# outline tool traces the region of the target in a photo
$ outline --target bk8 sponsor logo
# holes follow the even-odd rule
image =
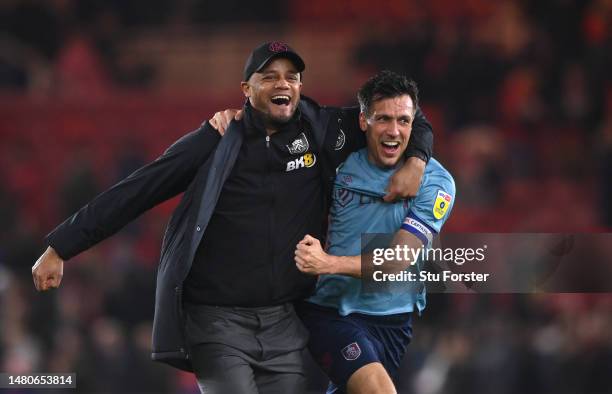
[[[309,168],[314,166],[316,162],[316,154],[308,152],[298,158],[288,162],[287,161],[286,172],[292,171],[301,168]]]

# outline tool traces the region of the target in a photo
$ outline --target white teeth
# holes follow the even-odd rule
[[[385,146],[391,147],[395,147],[399,146],[399,142],[388,142],[384,141],[381,143]]]
[[[290,100],[290,97],[286,95],[275,95],[277,96],[273,96],[272,99],[283,99]]]

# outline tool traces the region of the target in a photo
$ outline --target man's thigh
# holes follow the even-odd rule
[[[372,393],[381,394],[396,394],[395,386],[391,378],[384,367],[381,363],[376,362],[365,365],[353,373],[348,380],[346,387],[346,392],[349,394],[368,394]]]
[[[241,352],[227,345],[217,344],[201,344],[192,347],[190,353],[199,388],[202,393],[209,394],[235,393],[240,394],[257,394],[258,390],[255,381],[254,373],[247,356]]]
[[[260,362],[254,365],[255,381],[260,393],[265,394],[279,394],[290,393],[301,394],[306,392],[306,379],[302,359],[303,356],[302,351],[295,351]]]
[[[344,392],[347,383],[352,374],[361,368],[371,363],[382,363],[381,354],[382,348],[376,339],[370,337],[365,329],[349,319],[335,315],[326,311],[315,308],[306,312],[302,311],[301,316],[310,333],[310,338],[308,347],[314,359],[336,386],[340,388],[340,392]]]

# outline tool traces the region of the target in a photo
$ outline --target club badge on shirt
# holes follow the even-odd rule
[[[353,192],[345,188],[338,188],[340,189],[336,189],[335,196],[336,200],[341,207],[344,207],[352,200],[353,196]]]
[[[294,155],[301,154],[305,153],[309,148],[309,143],[305,134],[302,132],[298,137],[297,139],[293,141],[291,145],[286,145],[286,146],[290,153]]]
[[[439,189],[433,208],[433,214],[436,219],[442,219],[445,215],[451,203],[452,199],[451,195]]]

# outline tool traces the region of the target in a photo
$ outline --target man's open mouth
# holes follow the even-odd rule
[[[392,155],[396,153],[399,149],[400,145],[400,141],[382,141],[381,143],[383,150],[386,154]]]
[[[274,95],[276,96],[272,96],[271,100],[273,104],[280,105],[289,105],[290,103],[291,98],[287,95]]]

